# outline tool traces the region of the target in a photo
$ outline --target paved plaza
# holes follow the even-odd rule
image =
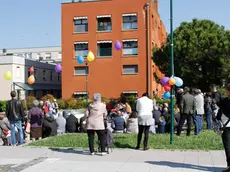
[[[73,150],[59,149],[37,148],[13,147],[0,147],[0,172],[16,172],[20,171],[25,172],[66,172],[64,171],[73,172],[148,172],[196,172],[200,171],[209,172],[221,172],[226,165],[224,151],[176,151],[154,150],[145,151],[128,149],[124,150],[115,149],[111,154],[104,156],[97,155],[91,156],[87,150]]]

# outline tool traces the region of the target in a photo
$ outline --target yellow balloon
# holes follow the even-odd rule
[[[170,81],[168,81],[171,86],[175,85],[176,82],[174,78],[171,77],[169,80]]]
[[[95,58],[94,54],[90,51],[89,52],[87,58],[89,62],[92,62]]]
[[[11,80],[12,76],[11,72],[9,71],[8,71],[4,74],[4,78],[7,80]]]
[[[32,75],[28,78],[28,82],[31,86],[33,83],[34,85],[35,79],[34,75]]]

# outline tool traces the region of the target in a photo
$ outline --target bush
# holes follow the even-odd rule
[[[156,100],[157,105],[158,104],[161,104],[168,103],[169,105],[170,101],[171,100],[163,100],[160,99]]]
[[[70,98],[66,100],[66,103],[67,109],[76,109],[76,102],[77,102],[75,98]]]
[[[134,96],[128,96],[127,99],[128,104],[129,104],[132,109],[132,110],[136,110],[136,108],[137,98]]]
[[[30,96],[26,97],[26,98],[25,102],[22,102],[25,108],[26,109],[30,109],[32,107],[34,99],[35,100],[37,99],[33,96]]]
[[[67,109],[67,104],[65,100],[60,99],[58,100],[57,101],[59,108],[60,109]]]
[[[51,102],[54,102],[55,97],[53,95],[49,94],[48,94],[44,96],[40,99],[45,102],[45,101],[49,99]]]
[[[0,106],[2,109],[4,113],[6,110],[6,105],[7,101],[0,101]]]

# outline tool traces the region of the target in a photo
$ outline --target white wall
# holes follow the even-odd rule
[[[10,94],[12,87],[13,82],[12,79],[8,81],[9,80],[5,80],[4,76],[5,72],[10,71],[13,75],[13,69],[12,64],[6,65],[1,65],[0,63],[0,86],[1,84],[0,89],[0,100],[9,100],[10,98]]]
[[[35,84],[44,84],[40,86],[43,88],[47,85],[55,84],[57,85],[61,85],[61,73],[60,76],[60,80],[58,80],[58,74],[55,70],[55,64],[44,63],[39,61],[31,60],[16,56],[0,56],[0,82],[1,86],[0,93],[0,100],[6,100],[10,99],[10,92],[13,88],[12,84],[14,83],[12,82],[27,83],[27,82],[29,75],[28,70],[33,66],[36,71],[36,77]],[[8,71],[12,72],[12,78],[9,82],[4,79],[4,73]],[[21,93],[21,98],[24,99],[25,97],[25,93],[23,90]],[[45,81],[43,78],[43,71],[45,71]],[[16,86],[15,89],[22,89],[20,88]],[[52,81],[51,78],[51,71],[52,73]]]
[[[11,53],[15,55],[21,56],[26,58],[31,59],[39,60],[39,57],[42,57],[44,61],[49,59],[46,59],[47,55],[47,54],[51,54],[51,59],[58,63],[61,63],[62,60],[61,47],[39,47],[37,48],[29,48],[11,49],[7,49],[7,52],[5,53]],[[2,50],[0,50],[0,55],[3,55]]]

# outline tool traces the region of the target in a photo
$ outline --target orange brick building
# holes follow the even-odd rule
[[[138,94],[139,96],[146,91],[151,94],[154,92],[161,96],[163,91],[161,85],[156,83],[154,73],[159,77],[164,76],[155,65],[151,59],[152,55],[152,48],[155,46],[161,46],[166,40],[166,31],[158,13],[158,1],[148,0],[97,0],[85,2],[82,2],[62,3],[62,57],[63,61],[62,82],[62,98],[65,99],[74,96],[84,96],[86,93],[86,76],[87,72],[85,64],[79,65],[76,60],[76,56],[87,56],[88,51],[92,51],[95,56],[95,60],[88,65],[88,93],[90,98],[96,92],[101,93],[103,97],[112,98],[118,97],[122,92],[126,94]],[[117,39],[122,45],[122,50],[117,50],[113,47]]]

